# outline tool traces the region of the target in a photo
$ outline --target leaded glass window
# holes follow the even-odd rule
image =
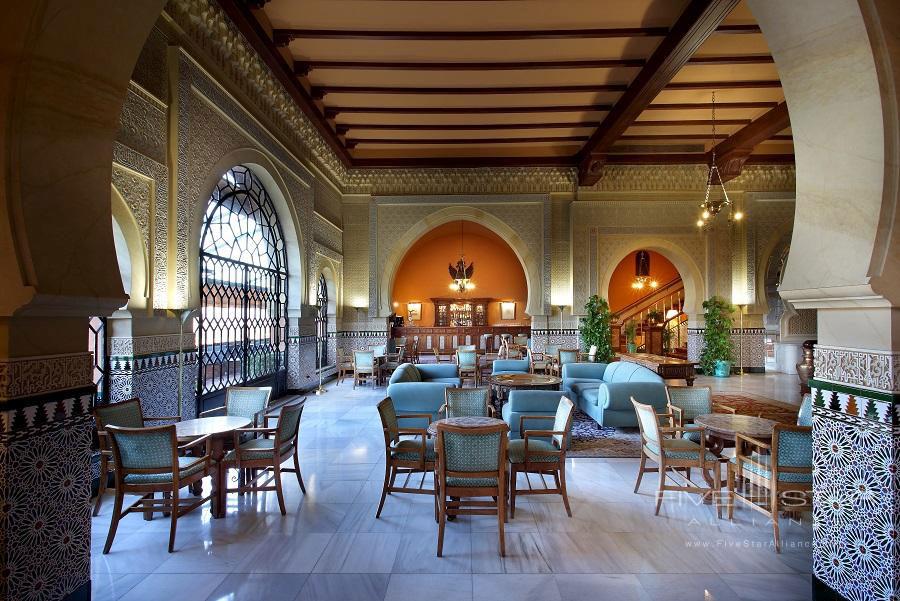
[[[318,313],[316,317],[316,329],[318,342],[317,349],[317,365],[322,366],[328,365],[327,319],[328,303],[328,296],[327,283],[324,274],[320,274],[317,285],[317,299]]]

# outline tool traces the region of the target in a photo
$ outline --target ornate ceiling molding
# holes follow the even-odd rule
[[[604,177],[593,186],[579,188],[579,192],[624,192],[675,191],[702,192],[706,184],[708,167],[702,164],[676,165],[608,165],[604,166]],[[744,167],[742,174],[727,183],[728,190],[745,191],[793,191],[795,187],[795,168],[791,165],[755,165]]]

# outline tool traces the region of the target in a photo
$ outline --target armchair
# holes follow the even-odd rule
[[[445,402],[441,410],[445,418],[467,416],[494,417],[495,411],[490,402],[490,388],[461,388],[447,387],[445,391]]]
[[[337,384],[339,385],[348,374],[352,375],[353,373],[354,364],[352,355],[348,355],[344,351],[338,350],[337,353]]]
[[[170,515],[170,527],[168,553],[173,552],[178,518],[211,499],[211,495],[197,499],[179,499],[180,489],[192,485],[208,475],[212,464],[210,453],[210,436],[204,436],[179,447],[177,442],[175,425],[169,425],[140,428],[132,428],[110,425],[105,428],[110,440],[115,468],[115,500],[112,518],[103,554],[109,554],[121,518],[133,512],[137,512],[151,515],[155,512]],[[204,455],[200,457],[182,457],[179,453],[202,444],[206,445]],[[138,500],[122,511],[125,494],[139,495]],[[153,498],[156,491],[164,494],[160,499]]]
[[[236,416],[248,418],[255,427],[259,424],[259,419],[265,412],[271,399],[272,387],[230,387],[226,389],[224,405],[216,408],[201,412],[198,417],[207,417],[222,411],[227,416]]]
[[[711,387],[688,387],[666,387],[666,392],[668,412],[674,415],[670,425],[681,427],[689,424],[693,424],[693,420],[700,415],[714,413],[711,391]],[[699,444],[700,433],[696,431],[684,432],[683,437]],[[732,414],[734,409],[728,408]]]
[[[379,368],[375,363],[374,359],[375,353],[371,350],[367,351],[354,351],[354,379],[353,388],[355,389],[358,384],[370,380],[377,382],[379,377]]]
[[[476,349],[467,349],[457,350],[456,357],[456,362],[458,366],[459,377],[464,381],[470,377],[476,387],[479,383],[479,374],[480,368],[479,363],[479,359]]]
[[[385,472],[382,493],[375,517],[379,519],[388,493],[434,494],[434,489],[424,489],[424,477],[427,472],[434,470],[435,461],[434,441],[428,437],[426,428],[400,427],[400,419],[416,419],[425,420],[426,426],[431,423],[431,413],[397,415],[391,396],[380,401],[377,407],[382,424],[385,444]],[[421,472],[423,476],[418,487],[407,487],[409,475]],[[395,486],[397,474],[406,474],[406,478],[402,486]],[[412,439],[400,439],[404,436],[412,436]]]

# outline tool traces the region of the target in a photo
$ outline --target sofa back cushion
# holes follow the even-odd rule
[[[390,379],[389,383],[391,384],[403,382],[421,382],[421,376],[419,371],[416,366],[410,363],[404,363],[395,369]]]
[[[493,362],[492,373],[509,372],[515,372],[528,373],[530,369],[530,362],[525,358],[524,360],[496,360]]]
[[[605,380],[605,375],[610,368],[616,364],[594,363],[570,363],[562,366],[562,376],[564,380],[570,379],[585,380],[589,380],[593,379],[598,381]]]
[[[617,361],[609,365],[605,371],[603,377],[604,381],[609,383],[622,382],[664,382],[663,378],[656,373],[649,369],[639,365],[625,361]]]
[[[416,364],[415,366],[419,372],[420,380],[424,382],[437,379],[450,378],[458,378],[458,368],[456,364],[452,363],[440,363],[436,364]]]

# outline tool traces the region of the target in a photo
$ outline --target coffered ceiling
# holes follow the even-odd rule
[[[480,1],[388,0],[219,0],[227,12],[279,76],[347,164],[358,167],[515,164],[530,165],[580,165],[582,184],[596,181],[606,163],[708,162],[715,144],[725,173],[737,175],[745,162],[774,163],[793,162],[793,146],[779,77],[763,36],[743,0],[487,0]],[[716,91],[716,138],[711,133],[711,95]]]

